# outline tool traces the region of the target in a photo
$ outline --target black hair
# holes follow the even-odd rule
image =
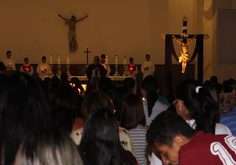
[[[7,51],[6,54],[7,55],[9,53],[11,53],[11,51]]]
[[[46,61],[46,56],[44,56],[43,55],[42,60],[45,59]]]
[[[99,90],[104,92],[109,95],[112,89],[112,83],[111,79],[107,77],[102,77],[104,78],[101,78],[98,84]]]
[[[214,83],[218,83],[218,78],[216,76],[212,76],[210,79],[211,82]]]
[[[49,107],[40,85],[32,77],[27,74],[20,72],[18,72],[11,75],[4,83],[1,88],[0,99],[0,149],[0,155],[3,155],[2,152],[4,152],[4,160],[6,165],[11,165],[14,161],[15,156],[20,143],[26,134],[30,131],[43,126],[48,126],[51,124],[49,120]]]
[[[6,69],[5,64],[4,66],[3,62],[0,62],[0,72],[4,72]]]
[[[134,60],[133,57],[130,57],[129,60]]]
[[[90,114],[85,124],[81,141],[80,146],[81,151],[86,154],[85,156],[91,165],[124,165],[122,164],[129,165],[136,165],[135,159],[131,153],[123,149],[120,142],[119,138],[119,134],[117,121],[113,113],[110,109],[102,108]]]
[[[192,79],[187,79],[183,81],[178,85],[176,92],[177,99],[179,99],[183,101],[185,106],[189,112],[191,118],[195,119],[196,129],[198,131],[202,130],[206,133],[215,133],[215,126],[216,120],[218,117],[219,110],[218,107],[216,100],[212,97],[210,93],[202,84],[202,83],[196,80]]]
[[[159,88],[158,82],[157,81],[154,76],[150,75],[146,76],[142,82],[142,86],[141,84],[142,89],[144,89],[147,93],[147,100],[148,112],[148,116],[150,117],[152,113],[152,109],[158,99],[158,95],[157,91]]]
[[[148,54],[146,54],[146,58],[147,56],[150,57],[150,55]]]
[[[135,86],[135,80],[133,78],[129,77],[127,78],[125,78],[124,81],[124,87],[127,87],[130,91],[131,94],[133,90],[133,89]]]
[[[150,145],[154,145],[154,143],[157,143],[159,145],[166,145],[170,147],[172,147],[172,145],[174,138],[178,135],[180,135],[185,136],[185,137],[190,139],[191,138],[195,135],[196,131],[192,128],[189,125],[183,118],[176,113],[172,111],[163,111],[153,120],[148,130],[147,131],[146,139],[149,144]]]
[[[28,58],[24,58],[24,62],[25,60],[29,61],[29,59]]]
[[[102,53],[101,58],[106,58],[106,56],[107,55],[103,54]]]

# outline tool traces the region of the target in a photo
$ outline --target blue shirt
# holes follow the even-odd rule
[[[227,127],[231,130],[232,134],[232,135],[236,136],[236,107],[234,107],[231,112],[228,113],[221,116],[220,119],[220,123],[225,124],[223,125],[229,126]]]

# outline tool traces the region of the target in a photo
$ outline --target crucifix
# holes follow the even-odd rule
[[[86,51],[83,51],[83,53],[86,53],[87,64],[86,67],[88,67],[88,54],[93,52],[91,51],[89,51],[87,47]]]

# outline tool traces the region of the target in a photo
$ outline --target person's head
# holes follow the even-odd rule
[[[24,139],[21,144],[17,154],[16,160],[14,165],[37,165],[41,164],[48,165],[83,165],[83,162],[80,154],[76,146],[69,136],[65,134],[65,133],[53,128],[41,128],[43,129],[36,130],[28,134]]]
[[[97,65],[99,64],[100,60],[99,56],[95,56],[94,59],[94,64]]]
[[[90,92],[84,99],[82,106],[82,112],[85,120],[86,120],[90,113],[91,113],[96,110],[100,108],[105,107],[109,109],[113,112],[114,108],[113,109],[113,105],[108,95],[101,91],[93,91],[95,92]]]
[[[123,86],[119,86],[117,87],[112,91],[111,98],[113,102],[115,110],[115,114],[117,118],[118,121],[120,121],[120,117],[122,109],[124,98],[125,100],[125,97],[129,95],[129,89],[126,87]]]
[[[118,126],[117,121],[113,113],[110,109],[104,108],[100,108],[89,115],[88,119],[86,120],[80,145],[80,148],[83,153],[86,153],[85,156],[91,165],[103,164],[106,165],[111,164],[115,165],[126,164],[132,165],[136,164],[134,160],[130,157],[120,144]]]
[[[101,61],[104,62],[106,57],[105,53],[104,55],[103,53],[101,56]]]
[[[14,162],[14,158],[17,150],[24,136],[30,131],[34,129],[38,128],[42,126],[47,126],[50,124],[49,119],[49,108],[48,103],[45,97],[41,87],[36,80],[27,74],[20,72],[18,72],[13,74],[5,81],[1,87],[0,91],[0,132],[1,136],[0,143],[0,153],[5,152],[5,164],[10,164]]]
[[[147,132],[146,139],[149,144],[149,145],[153,145],[155,148],[160,154],[162,158],[163,164],[178,164],[178,152],[179,150],[183,145],[188,143],[195,134],[197,132],[192,128],[189,125],[182,117],[171,111],[163,111],[153,120]]]
[[[225,93],[229,93],[233,91],[233,88],[231,82],[229,80],[225,80],[223,83],[223,92]]]
[[[218,99],[217,98],[217,90],[215,88],[214,84],[211,82],[205,82],[203,85],[205,89],[206,89],[210,92],[211,96],[215,99],[216,103]]]
[[[187,79],[179,83],[176,90],[176,95],[177,99],[174,104],[175,104],[176,110],[178,114],[182,116],[185,120],[195,119],[196,130],[201,130],[207,133],[213,133],[214,135],[215,129],[215,124],[219,109],[217,103],[212,96],[208,90],[203,86],[201,82],[193,79]]]
[[[218,78],[216,76],[212,76],[210,79],[211,82],[214,83],[218,83]]]
[[[76,19],[76,18],[73,14],[71,17],[71,20],[75,21]]]
[[[70,85],[69,84],[65,84],[60,86],[59,86],[54,95],[51,102],[51,117],[55,125],[58,129],[62,130],[67,133],[71,133],[72,128],[76,115],[78,109],[77,108],[77,104],[76,95],[74,91]]]
[[[135,80],[133,78],[129,77],[127,78],[125,78],[124,83],[124,87],[127,87],[130,91],[130,93],[132,93],[135,86]]]
[[[12,53],[10,52],[12,51],[7,51],[6,54],[7,58],[10,58]]]
[[[4,66],[3,62],[0,62],[0,73],[4,73],[4,72],[6,69],[5,64]]]
[[[98,84],[98,86],[99,90],[104,92],[109,95],[112,89],[112,82],[110,78],[108,77],[104,77],[102,78],[101,78]]]
[[[134,61],[134,60],[131,56],[129,59],[129,62],[132,66]]]
[[[147,76],[146,76],[142,82],[141,86],[142,90],[142,95],[147,101],[148,109],[148,111],[149,117],[152,113],[152,109],[155,104],[155,102],[156,102],[158,98],[159,86],[157,81],[154,76],[149,75]]]
[[[124,100],[123,106],[120,119],[120,126],[125,128],[129,130],[135,128],[140,124],[144,126],[146,125],[146,121],[144,112],[143,105],[141,100],[137,95],[131,94],[132,95],[128,95]]]
[[[62,73],[60,77],[61,79],[61,83],[68,83],[68,77],[67,73]]]
[[[46,57],[44,55],[42,58],[42,63],[46,63]]]
[[[29,61],[29,59],[28,58],[24,58],[24,63],[27,65]]]
[[[150,59],[150,55],[148,54],[147,53],[145,57],[146,61],[149,61]]]

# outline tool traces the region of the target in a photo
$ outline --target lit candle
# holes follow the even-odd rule
[[[11,63],[9,63],[10,68],[11,67]]]
[[[60,55],[58,53],[57,60],[59,66],[60,64]]]
[[[118,55],[116,55],[115,60],[115,64],[118,65]]]
[[[78,93],[80,94],[81,93],[81,89],[79,87],[78,89]]]
[[[67,63],[69,66],[70,62],[70,58],[71,57],[67,56]]]
[[[126,55],[124,55],[124,65],[126,65]]]
[[[107,66],[108,64],[108,56],[106,56],[105,63]]]
[[[52,54],[50,54],[50,64],[52,64],[53,63]]]
[[[133,69],[131,66],[130,68],[131,72]]]

